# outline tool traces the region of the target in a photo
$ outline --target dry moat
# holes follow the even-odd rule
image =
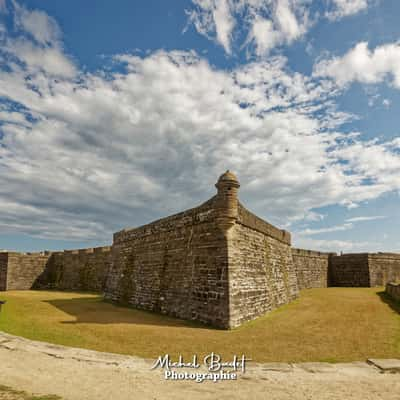
[[[362,360],[369,358],[400,358],[400,303],[393,301],[383,293],[383,288],[320,288],[303,290],[297,300],[240,327],[229,331],[212,328],[196,323],[104,302],[100,296],[95,294],[48,291],[10,291],[1,294],[7,302],[0,315],[0,330],[33,339],[76,347],[82,347],[101,351],[122,353],[150,358],[169,353],[172,357],[181,354],[189,358],[194,354],[200,355],[215,351],[229,359],[234,354],[244,354],[255,361],[263,362],[274,361],[290,362],[305,361],[327,361],[332,362]]]

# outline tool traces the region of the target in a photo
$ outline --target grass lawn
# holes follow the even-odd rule
[[[382,288],[330,288],[326,289],[311,289],[302,291],[299,299],[231,331],[218,330],[193,323],[151,313],[104,303],[99,295],[92,294],[43,291],[20,291],[0,292],[0,299],[8,301],[0,314],[0,330],[32,339],[83,348],[154,358],[167,353],[174,357],[181,354],[189,360],[195,354],[201,356],[214,351],[229,360],[235,353],[259,362],[274,361],[288,362],[311,361],[324,361],[335,362],[357,360],[364,360],[369,357],[376,358],[400,358],[400,304],[390,301],[382,292]]]

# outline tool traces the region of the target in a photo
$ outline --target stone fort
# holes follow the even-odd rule
[[[301,289],[334,286],[362,287],[383,286],[388,282],[400,279],[400,254],[390,253],[335,254],[291,248],[291,233],[277,228],[247,210],[238,200],[239,181],[232,172],[226,171],[216,182],[217,194],[199,206],[134,229],[125,229],[114,234],[112,246],[105,247],[55,252],[30,253],[0,252],[0,290],[56,289],[101,292],[107,300],[184,319],[197,321],[224,329],[234,328],[295,299]]]

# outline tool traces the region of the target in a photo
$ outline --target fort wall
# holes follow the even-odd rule
[[[114,234],[113,246],[56,252],[32,253],[0,252],[0,290],[50,289],[99,292],[104,294],[105,299],[147,310],[208,324],[222,328],[233,328],[291,301],[298,296],[299,290],[332,286],[364,287],[385,285],[389,281],[400,280],[400,254],[384,253],[334,254],[291,248],[291,233],[277,228],[253,214],[238,201],[238,190],[240,185],[235,175],[228,171],[219,178],[216,186],[218,194],[199,206],[137,228],[123,230]]]
[[[290,247],[290,234],[267,223],[244,208],[237,200],[237,191],[239,184],[233,174],[228,172],[221,176],[216,185],[218,194],[200,206],[135,229],[125,230],[114,234],[112,264],[106,285],[105,299],[132,305],[138,308],[159,312],[181,318],[193,320],[223,328],[233,328],[295,298],[298,293],[297,278],[293,268]]]
[[[68,250],[61,252],[28,253],[6,252],[0,253],[0,290],[18,290],[41,289],[74,290],[90,291],[101,292],[104,288],[111,260],[111,247],[94,248],[77,250]]]
[[[345,254],[333,256],[331,257],[330,280],[331,286],[348,287],[369,287],[370,285],[368,257],[368,253],[355,253],[353,254]]]
[[[292,260],[290,244],[290,233],[280,230],[255,216],[239,204],[238,220],[228,235],[229,293],[230,307],[230,327],[235,327],[289,302],[298,296],[298,291],[297,279]]]
[[[400,280],[400,254],[390,253],[360,253],[356,254],[343,254],[339,256],[331,256],[331,263],[330,271],[331,281],[331,286],[366,287],[384,286],[388,281]]]
[[[213,198],[199,207],[162,219],[136,229],[126,230],[114,234],[113,261],[105,291],[105,298],[117,302],[129,304],[136,307],[190,320],[194,320],[224,328],[229,326],[228,305],[227,244],[224,236],[216,223],[218,199]]]
[[[32,288],[37,278],[45,269],[48,260],[51,254],[47,252],[41,253],[26,253],[8,252],[6,288],[8,290],[27,290]]]
[[[37,278],[33,286],[36,289],[50,289],[101,292],[105,289],[105,285],[111,262],[111,247],[99,247],[97,248],[92,248],[73,250],[66,250],[62,252],[55,252],[51,254],[42,273]]]
[[[368,253],[369,274],[370,286],[385,286],[389,282],[400,281],[400,254],[390,253]]]
[[[330,257],[335,253],[327,253],[308,250],[293,248],[291,250],[294,268],[297,276],[299,290],[311,288],[323,288],[328,286],[329,282],[329,273]]]
[[[0,291],[4,291],[7,290],[7,278],[8,260],[8,253],[4,252],[0,252]]]

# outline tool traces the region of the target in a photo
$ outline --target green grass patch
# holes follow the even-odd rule
[[[323,361],[338,362],[361,360],[368,358],[400,358],[400,305],[384,295],[381,288],[329,288],[325,289],[311,289],[302,291],[299,299],[242,326],[230,331],[219,330],[194,323],[152,313],[119,306],[105,302],[96,294],[43,291],[13,291],[0,293],[0,299],[8,300],[0,315],[0,330],[32,339],[83,348],[153,358],[169,353],[174,358],[181,354],[189,360],[195,354],[202,356],[214,351],[229,360],[235,354],[243,354],[255,361],[262,362],[274,361],[285,362]]]

